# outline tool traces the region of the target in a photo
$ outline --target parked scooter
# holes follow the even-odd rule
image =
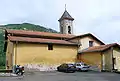
[[[15,70],[15,72],[14,73],[18,75],[23,75],[24,73],[24,67],[19,65],[16,65]]]

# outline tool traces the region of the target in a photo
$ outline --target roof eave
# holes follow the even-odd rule
[[[111,47],[115,47],[116,46],[120,48],[120,45],[116,43],[114,43],[114,44],[106,48],[101,50],[97,50],[89,51],[78,52],[78,54],[82,53],[86,53],[97,52],[103,52],[111,48]]]
[[[102,52],[102,50],[98,51],[90,51],[82,52],[78,52],[78,54],[84,53],[88,53],[97,52]]]
[[[69,18],[65,17],[67,18],[61,18],[57,21],[61,21],[65,19],[70,20],[72,20],[73,22],[74,18]]]
[[[56,36],[54,35],[43,35],[37,34],[39,35],[34,34],[30,34],[22,33],[17,33],[16,31],[24,31],[25,30],[16,30],[13,32],[14,30],[8,29],[6,30],[5,31],[7,37],[7,34],[19,35],[23,36],[21,35],[26,36],[33,36],[42,37],[40,36],[45,37],[50,37],[59,38],[63,38],[68,39],[73,37],[75,37],[71,35],[69,36],[63,34],[63,36],[61,33],[61,35],[58,33],[53,33],[51,34],[56,34]],[[48,34],[50,32],[43,32]],[[36,31],[34,32],[38,32],[40,31]],[[27,32],[29,32],[28,30]],[[30,30],[30,32],[31,32],[31,31]],[[58,37],[58,35],[59,35],[59,36]]]
[[[90,33],[86,33],[88,34],[85,34],[77,36],[67,39],[67,40],[71,40],[79,37],[82,38],[86,36],[90,36],[97,40],[98,41],[103,45],[105,45],[105,43],[104,43],[96,37]]]
[[[64,45],[68,45],[75,46],[79,46],[76,44],[71,44],[59,43],[47,42],[37,42],[25,41],[21,41],[9,40],[12,42],[17,42],[30,43],[34,43],[47,44],[51,44]]]

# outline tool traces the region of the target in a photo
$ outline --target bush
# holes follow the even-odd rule
[[[6,58],[5,54],[1,54],[0,57],[0,66],[5,66],[6,61],[5,57]]]
[[[6,55],[4,51],[4,42],[5,44],[4,40],[5,42],[4,33],[5,33],[1,28],[0,33],[0,67],[5,67],[6,59]]]

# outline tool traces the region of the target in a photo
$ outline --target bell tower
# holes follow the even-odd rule
[[[65,7],[65,10],[63,14],[59,20],[57,21],[59,21],[60,29],[60,33],[63,34],[73,34],[73,23],[74,17],[73,19],[67,11]]]

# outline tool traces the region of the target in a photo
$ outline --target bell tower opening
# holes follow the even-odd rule
[[[71,28],[72,27],[68,26],[68,34],[71,34]]]

